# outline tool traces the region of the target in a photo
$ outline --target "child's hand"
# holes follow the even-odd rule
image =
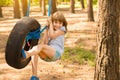
[[[47,24],[45,24],[49,27],[52,22],[51,18],[49,17],[47,20]]]

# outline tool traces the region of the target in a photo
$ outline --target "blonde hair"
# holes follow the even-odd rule
[[[63,22],[63,26],[65,26],[67,32],[67,22],[63,14],[59,12],[55,12],[51,17],[53,23],[53,21],[58,21]]]

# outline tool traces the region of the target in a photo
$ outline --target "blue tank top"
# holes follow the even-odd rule
[[[64,52],[64,42],[65,36],[63,35],[58,36],[57,38],[49,40],[48,45],[54,48],[55,49],[61,54]],[[64,26],[59,29],[63,31],[66,33],[66,30]]]

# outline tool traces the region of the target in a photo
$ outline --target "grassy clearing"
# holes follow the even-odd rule
[[[90,64],[88,65],[94,66],[95,64],[95,53],[94,53],[91,51],[86,50],[79,47],[72,48],[66,47],[65,46],[65,51],[62,57],[62,60],[68,62],[73,63],[77,63],[81,65],[86,64]]]

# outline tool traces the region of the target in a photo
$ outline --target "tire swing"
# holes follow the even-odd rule
[[[29,17],[25,17],[23,18],[19,21],[16,23],[9,36],[8,39],[6,46],[5,53],[5,58],[8,65],[12,67],[17,69],[21,69],[27,66],[31,59],[31,57],[27,59],[23,58],[22,53],[21,54],[23,47],[24,49],[24,50],[28,51],[30,49],[34,46],[37,45],[40,37],[40,34],[48,27],[46,26],[41,30],[40,31],[41,27],[41,26],[38,21]],[[49,0],[49,3],[48,16],[50,16],[51,7],[52,3],[52,0]],[[29,16],[30,2],[30,0],[27,2],[29,3],[28,6],[28,10],[26,16]],[[31,43],[30,44],[29,46],[27,42]]]
[[[40,27],[40,24],[37,22],[38,21],[29,17],[25,17],[23,18],[19,21],[16,23],[9,36],[8,39],[5,51],[5,57],[7,64],[14,68],[19,69],[23,68],[30,62],[31,58],[25,59],[22,57],[21,51],[24,47],[24,50],[28,51],[29,49],[38,44],[39,39],[40,35],[41,34],[35,35],[39,38],[35,39],[37,38],[33,39],[34,38],[30,39],[29,40],[30,45],[29,47],[26,41],[25,42],[26,37],[28,34],[29,33],[36,32],[34,33],[40,32],[41,25]]]

